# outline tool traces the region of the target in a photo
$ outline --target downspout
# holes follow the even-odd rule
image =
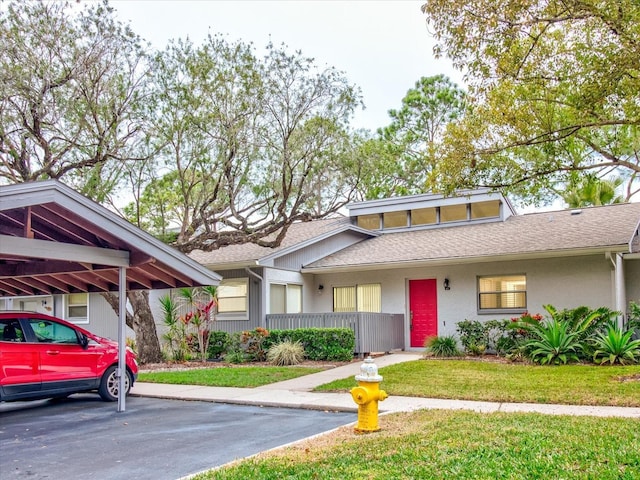
[[[257,280],[260,284],[260,296],[259,311],[258,313],[260,321],[260,326],[266,329],[266,318],[263,313],[265,310],[265,298],[266,294],[264,282],[263,278],[259,275],[251,270],[249,267],[245,267],[245,271],[252,277]]]

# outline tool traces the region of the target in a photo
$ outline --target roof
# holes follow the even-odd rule
[[[265,247],[252,243],[248,243],[228,246],[215,250],[206,252],[201,250],[194,250],[188,255],[194,260],[206,266],[214,267],[219,270],[260,265],[267,259],[272,259],[279,255],[283,255],[292,249],[297,249],[309,244],[318,242],[327,237],[348,230],[353,230],[366,233],[367,236],[376,236],[374,232],[365,231],[352,225],[347,217],[338,217],[304,222],[298,222],[291,224],[285,238],[277,248]]]
[[[640,221],[640,203],[623,204],[511,216],[503,222],[496,222],[448,227],[406,231],[399,233],[387,233],[349,247],[303,267],[303,271],[314,272],[348,269],[390,268],[402,265],[414,265],[424,263],[454,263],[576,255],[591,253],[640,252],[638,229]]]
[[[126,290],[187,287],[218,284],[221,277],[175,249],[165,244],[98,204],[90,200],[56,180],[0,186],[0,296],[45,295],[62,293],[118,291],[120,267],[126,267]]]

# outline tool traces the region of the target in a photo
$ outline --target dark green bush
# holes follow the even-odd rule
[[[493,320],[484,322],[465,320],[457,323],[456,327],[460,340],[466,354],[479,355],[490,352],[500,352],[500,348],[504,348],[506,342],[502,339],[505,335],[506,326],[505,321]]]
[[[222,357],[227,350],[228,345],[230,341],[230,336],[227,332],[221,331],[210,331],[208,350],[207,351],[209,359],[218,359]]]
[[[263,347],[266,349],[275,344],[279,343],[288,339],[292,342],[299,342],[303,345],[306,358],[310,360],[349,361],[353,359],[355,344],[355,337],[353,331],[347,328],[300,328],[302,329],[282,330],[271,330],[265,340]]]

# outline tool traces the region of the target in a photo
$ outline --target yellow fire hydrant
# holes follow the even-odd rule
[[[367,357],[361,367],[360,374],[355,376],[355,380],[358,381],[358,386],[353,388],[350,392],[355,402],[359,405],[358,410],[358,421],[354,431],[363,433],[374,432],[380,430],[378,423],[378,402],[385,400],[388,396],[385,391],[379,389],[379,384],[384,378],[378,374],[378,368],[371,357]]]

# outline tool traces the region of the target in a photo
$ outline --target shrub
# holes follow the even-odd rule
[[[456,329],[459,335],[463,347],[466,353],[473,355],[480,355],[486,352],[489,342],[488,331],[485,325],[479,321],[464,320],[457,323]]]
[[[269,336],[269,332],[263,328],[259,327],[253,330],[237,332],[231,334],[229,340],[227,348],[227,355],[224,357],[227,362],[227,356],[231,356],[236,360],[242,359],[243,362],[261,362],[266,360],[266,352],[265,339]],[[236,361],[232,363],[240,363]],[[240,353],[243,355],[238,355]]]
[[[246,356],[245,353],[239,350],[234,350],[225,354],[224,357],[225,362],[232,363],[236,364],[241,363],[248,361]]]
[[[355,336],[353,330],[346,328],[300,328],[302,329],[282,330],[271,330],[269,336],[265,341],[265,348],[288,339],[293,342],[300,342],[303,346],[306,358],[316,361],[352,361],[355,347]]]
[[[606,332],[597,334],[594,340],[594,344],[596,349],[593,356],[594,362],[598,362],[602,364],[608,361],[611,364],[619,363],[623,365],[629,363],[636,363],[640,354],[640,340],[632,340],[633,330],[623,330],[615,324],[610,324]]]
[[[300,363],[304,360],[304,347],[300,341],[293,342],[288,339],[284,340],[284,341],[277,343],[270,347],[267,353],[267,361],[272,364],[278,366],[296,365]]]
[[[636,303],[632,301],[629,305],[629,312],[627,322],[627,328],[633,331],[632,338],[635,339],[640,339],[640,304]]]
[[[227,350],[228,346],[230,342],[230,336],[227,332],[221,331],[212,331],[209,335],[209,342],[208,346],[207,355],[209,359],[218,359],[222,357]]]
[[[459,355],[457,340],[454,336],[437,336],[435,337],[428,337],[425,341],[425,355],[439,357],[451,357]]]
[[[506,335],[505,330],[507,321],[492,320],[484,322],[464,320],[458,323],[456,328],[465,353],[473,355],[481,355],[488,352],[495,352],[500,353],[500,348],[505,348],[506,345],[503,339]]]
[[[531,350],[530,354],[532,361],[544,364],[551,364],[566,363],[569,361],[579,361],[578,354],[582,347],[579,336],[579,332],[570,332],[570,323],[553,318],[548,322],[536,325],[532,332],[537,338],[527,342],[526,347]]]

